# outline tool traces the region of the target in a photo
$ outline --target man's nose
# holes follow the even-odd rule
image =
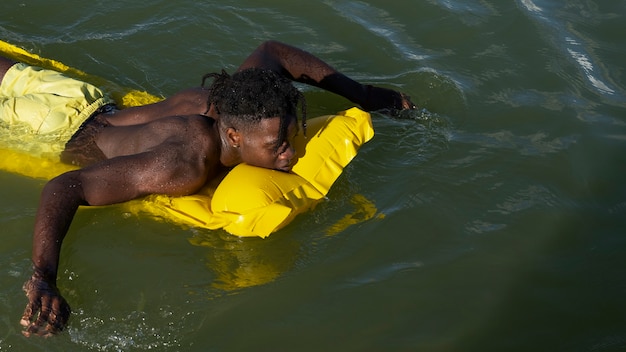
[[[291,145],[289,145],[289,146],[284,152],[280,154],[280,158],[289,160],[293,158],[296,154],[296,152],[295,148]]]

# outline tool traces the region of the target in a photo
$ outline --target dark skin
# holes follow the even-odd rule
[[[50,336],[62,330],[67,324],[71,310],[57,288],[56,283],[61,245],[78,207],[115,204],[153,194],[180,196],[195,193],[222,171],[243,162],[261,167],[289,171],[293,165],[295,153],[289,139],[276,149],[280,117],[265,119],[253,128],[226,125],[211,105],[207,110],[208,90],[198,87],[181,91],[158,103],[125,109],[106,117],[112,126],[104,129],[96,138],[96,143],[108,159],[81,169],[65,173],[49,181],[44,187],[35,219],[32,258],[35,273],[23,286],[29,301],[20,324],[24,326],[24,335]],[[396,91],[361,84],[347,77],[309,53],[282,43],[271,41],[262,44],[244,61],[239,70],[256,67],[271,69],[293,80],[315,86],[340,95],[368,110],[391,109],[399,110],[416,108],[407,97]],[[13,62],[0,57],[0,80]],[[295,116],[290,125],[289,136],[294,136],[296,129]]]

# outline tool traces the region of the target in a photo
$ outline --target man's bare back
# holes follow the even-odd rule
[[[96,139],[96,143],[108,159],[96,168],[124,169],[135,170],[134,177],[141,177],[144,188],[136,191],[146,194],[157,193],[171,195],[184,195],[194,193],[223,168],[220,162],[220,139],[215,120],[202,115],[164,117],[144,124],[123,126],[111,126],[103,129]]]

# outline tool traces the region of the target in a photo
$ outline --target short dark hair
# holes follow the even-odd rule
[[[306,133],[306,102],[303,95],[292,83],[289,79],[271,70],[258,68],[251,68],[237,72],[231,76],[224,71],[220,73],[210,73],[203,76],[202,85],[204,87],[206,79],[212,78],[213,82],[209,88],[208,107],[212,102],[223,120],[228,123],[233,123],[244,128],[251,127],[263,119],[267,118],[280,117],[280,130],[276,149],[287,139],[287,130],[291,116],[298,121],[297,106],[299,102],[301,106],[303,133]]]

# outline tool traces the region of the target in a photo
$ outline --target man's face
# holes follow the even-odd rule
[[[289,172],[296,160],[295,158],[296,154],[292,144],[298,130],[295,117],[290,117],[289,122],[287,136],[286,140],[280,145],[278,145],[280,126],[280,117],[262,119],[255,127],[241,134],[241,138],[239,147],[242,161],[250,165],[266,168],[279,170]]]

